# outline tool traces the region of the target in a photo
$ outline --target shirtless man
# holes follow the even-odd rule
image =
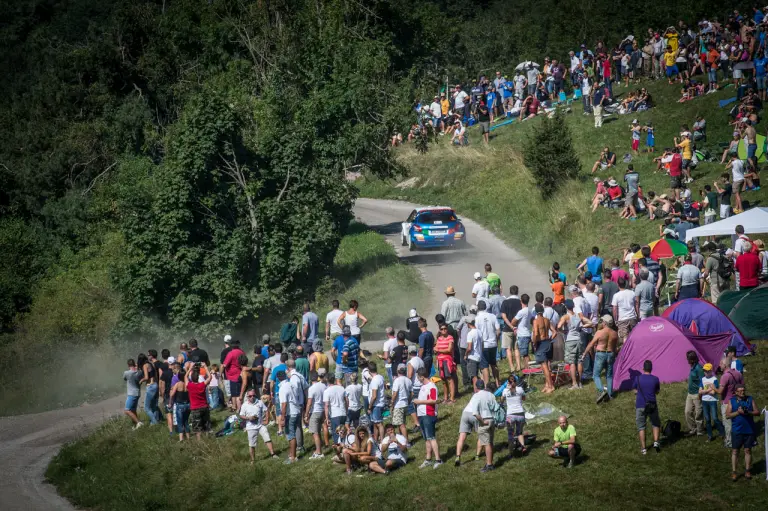
[[[744,127],[742,130],[742,137],[747,139],[747,159],[751,161],[754,167],[758,166],[757,165],[756,154],[757,146],[756,139],[757,133],[751,122],[747,121],[748,122],[744,122]]]
[[[598,395],[596,403],[613,399],[612,382],[613,384],[613,370],[618,344],[618,333],[613,329],[614,323],[613,318],[609,315],[605,315],[600,318],[599,327],[592,340],[587,346],[582,359],[595,347],[595,360],[593,372],[593,376]],[[604,366],[606,370],[607,387],[604,389],[602,385],[601,374]]]
[[[557,331],[550,321],[550,320],[543,316],[544,310],[544,306],[540,303],[536,303],[535,308],[536,316],[533,322],[531,338],[535,355],[536,362],[540,364],[544,373],[545,383],[542,393],[552,393],[555,389],[551,378],[550,361],[553,353],[552,344],[552,339],[556,336]]]

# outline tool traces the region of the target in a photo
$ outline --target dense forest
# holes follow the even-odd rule
[[[628,7],[615,2],[591,0],[449,1],[267,0],[30,0],[3,3],[0,11],[0,203],[0,324],[6,340],[22,334],[27,343],[95,342],[160,326],[176,330],[210,332],[247,323],[267,311],[282,311],[308,296],[326,274],[350,217],[356,189],[345,180],[345,172],[355,169],[386,177],[402,171],[387,147],[388,134],[408,124],[413,99],[448,79],[452,84],[497,68],[509,72],[520,60],[562,55],[583,41],[592,47],[599,38],[613,46],[628,34],[675,24],[681,19],[692,25],[703,15],[724,17],[722,4],[711,0],[685,0]]]

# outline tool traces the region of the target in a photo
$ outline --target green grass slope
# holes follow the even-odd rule
[[[179,444],[175,436],[169,439],[166,427],[147,427],[132,432],[127,418],[110,421],[91,436],[64,447],[51,463],[46,475],[62,494],[82,508],[105,510],[173,510],[231,508],[254,509],[330,509],[339,510],[380,509],[506,509],[521,502],[529,509],[573,508],[645,510],[658,509],[731,509],[736,501],[742,509],[763,509],[765,505],[764,457],[760,443],[753,451],[753,481],[730,482],[730,452],[718,441],[707,443],[706,437],[681,439],[670,445],[664,443],[661,453],[640,454],[634,421],[634,394],[624,393],[607,405],[595,406],[593,385],[578,391],[559,390],[549,397],[533,392],[528,402],[550,402],[570,415],[583,448],[581,463],[570,471],[545,454],[551,443],[554,421],[525,428],[537,434],[537,444],[526,457],[509,459],[505,452],[496,454],[496,471],[486,474],[478,473],[484,462],[471,461],[476,437],[470,437],[463,457],[464,465],[457,469],[452,465],[461,413],[470,396],[464,395],[455,406],[439,406],[437,437],[445,465],[438,470],[417,468],[424,458],[424,444],[419,435],[410,434],[409,464],[387,477],[360,472],[347,476],[342,465],[333,465],[328,455],[322,460],[309,460],[307,455],[289,467],[281,463],[287,455],[287,442],[271,427],[270,432],[281,461],[269,459],[265,446],[259,445],[256,464],[250,467],[246,435],[241,432],[227,437]],[[683,423],[686,383],[663,385],[659,400],[661,420],[676,419]],[[768,368],[768,361],[763,353],[747,360],[746,383],[760,408],[768,398],[768,383],[761,376]],[[496,449],[502,451],[506,443],[506,431],[498,431],[495,438]],[[227,413],[216,413],[218,428]]]
[[[708,141],[702,145],[719,159],[723,150],[717,143],[731,141],[732,129],[728,124],[728,108],[719,108],[717,101],[737,95],[733,87],[679,104],[680,89],[663,82],[644,82],[651,93],[657,106],[645,112],[606,119],[601,129],[595,129],[593,115],[583,115],[580,100],[574,102],[566,121],[571,129],[575,149],[582,166],[582,180],[568,182],[549,200],[543,200],[528,169],[523,165],[522,148],[536,119],[500,127],[492,132],[489,146],[483,145],[477,128],[470,128],[470,147],[450,147],[448,137],[441,137],[425,155],[419,155],[411,144],[398,149],[400,160],[410,172],[401,182],[364,179],[360,182],[362,196],[402,199],[424,204],[446,204],[455,207],[461,214],[481,223],[546,269],[555,260],[572,277],[575,273],[575,266],[589,254],[592,245],[598,245],[605,257],[620,257],[623,249],[635,242],[641,245],[658,238],[660,221],[649,221],[646,216],[632,222],[619,219],[617,210],[599,209],[595,214],[589,213],[594,187],[590,171],[602,148],[607,145],[617,156],[618,167],[594,174],[603,178],[614,176],[620,183],[627,164],[620,163],[623,156],[631,151],[630,123],[636,116],[641,124],[652,122],[655,128],[656,154],[642,153],[632,158],[644,192],[668,193],[669,179],[662,172],[654,175],[655,165],[652,161],[665,147],[673,145],[673,137],[679,136],[681,124],[693,125],[696,115],[703,115],[707,122]],[[705,184],[711,184],[724,170],[723,164],[701,162],[693,172],[694,182],[689,185],[695,199]],[[743,199],[765,206],[768,202],[768,188],[744,194]],[[614,94],[625,95],[627,88],[615,86]],[[765,133],[765,122],[757,126],[758,133]],[[643,137],[641,150],[646,146]]]

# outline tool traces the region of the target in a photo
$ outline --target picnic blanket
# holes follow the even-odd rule
[[[727,99],[721,100],[720,99],[719,104],[720,108],[723,108],[728,105],[737,101],[737,97]]]

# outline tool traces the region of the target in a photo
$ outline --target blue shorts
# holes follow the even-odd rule
[[[755,157],[757,148],[757,144],[749,144],[747,147],[747,157],[748,159],[753,158]]]
[[[762,76],[757,76],[756,78],[757,86],[758,90],[765,90],[766,88],[766,80],[768,76],[764,75]]]
[[[289,415],[288,418],[286,428],[286,439],[290,441],[296,439],[297,428],[301,427],[301,414],[295,415]]]
[[[517,347],[519,352],[521,356],[529,356],[529,349],[530,345],[531,337],[517,337]]]
[[[440,119],[438,118],[433,118],[432,120],[432,124],[435,128],[439,127]]]
[[[438,419],[434,416],[419,416],[418,419],[420,429],[424,440],[435,440],[435,426]]]
[[[407,412],[409,415],[417,413],[416,412],[416,404],[415,406],[412,402],[408,404]],[[418,396],[419,392],[417,389],[413,389],[412,392],[412,399],[411,401],[418,399]]]
[[[732,433],[731,437],[732,443],[732,449],[750,448],[756,445],[756,435],[735,433]]]
[[[277,417],[281,416],[282,412],[281,411],[281,405],[279,397],[279,394],[275,394],[273,397],[273,402],[275,409],[275,413]]]
[[[679,74],[679,70],[676,64],[675,65],[666,67],[666,75],[668,78]]]
[[[378,424],[383,422],[383,414],[384,408],[382,407],[374,407],[372,412],[371,415],[371,420],[374,424]]]
[[[128,411],[136,412],[138,405],[140,397],[141,396],[128,396],[126,397],[125,406],[125,410]]]
[[[544,362],[552,359],[553,355],[552,344],[551,340],[545,340],[540,342],[537,346],[535,354],[535,359],[537,363],[544,363]]]

